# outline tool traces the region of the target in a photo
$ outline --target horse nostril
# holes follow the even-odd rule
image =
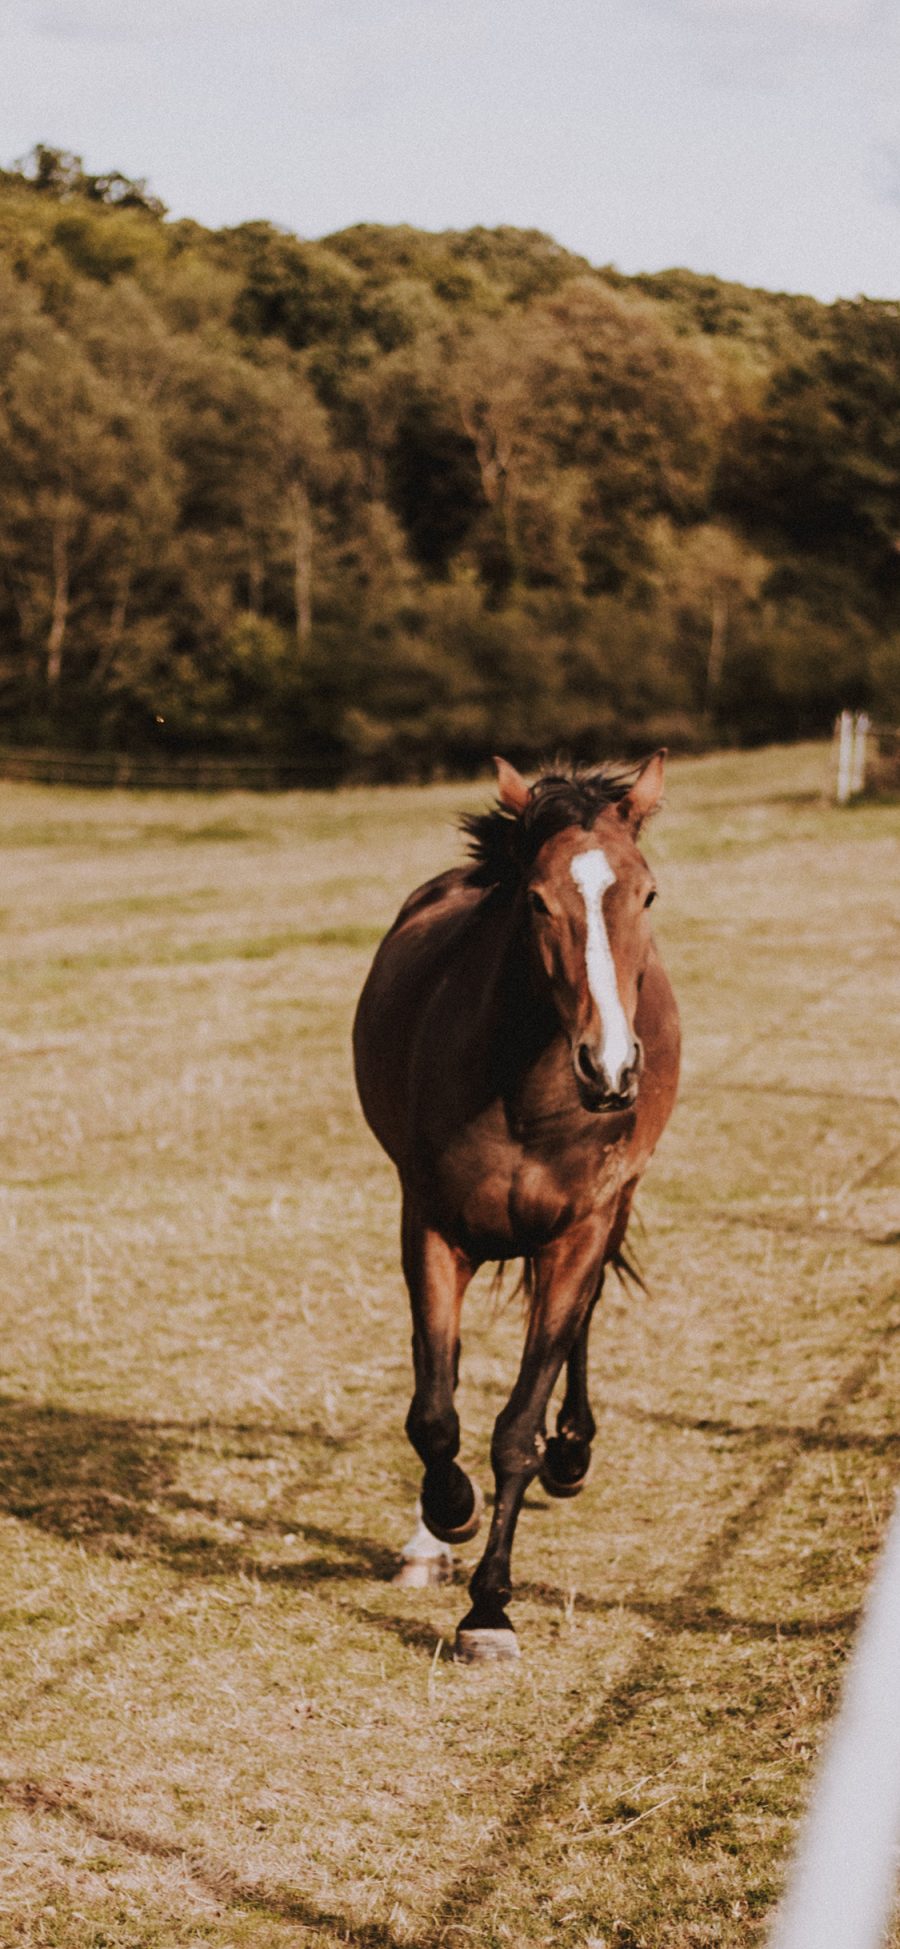
[[[589,1045],[583,1042],[577,1048],[575,1054],[575,1065],[576,1073],[584,1083],[594,1086],[603,1084],[605,1079],[602,1068],[592,1055]]]

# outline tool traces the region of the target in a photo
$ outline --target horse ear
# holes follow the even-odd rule
[[[530,789],[516,768],[503,758],[496,755],[493,760],[497,775],[498,793],[501,804],[508,810],[517,814],[523,813],[531,797]]]
[[[661,748],[642,765],[635,783],[619,803],[618,808],[619,816],[631,826],[632,831],[636,834],[646,819],[658,809],[663,793],[666,748]]]

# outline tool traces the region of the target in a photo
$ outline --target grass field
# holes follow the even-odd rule
[[[827,806],[825,751],[809,747],[678,763],[648,844],[661,884],[657,926],[683,1007],[686,1059],[680,1108],[643,1188],[636,1241],[649,1296],[611,1289],[594,1334],[595,1474],[581,1501],[555,1505],[530,1492],[515,1551],[521,1668],[471,1671],[448,1657],[464,1587],[399,1591],[388,1579],[410,1525],[417,1467],[401,1431],[410,1391],[407,1311],[398,1271],[396,1186],[355,1105],[347,1047],[352,1006],[375,943],[408,888],[455,857],[453,809],[486,801],[486,786],[262,798],[110,797],[0,785],[0,1036],[4,1074],[0,1150],[0,1943],[99,1949],[312,1945],[381,1949],[553,1944],[559,1949],[689,1949],[762,1940],[899,1473],[900,841],[896,808]],[[497,1306],[482,1276],[463,1321],[463,1455],[487,1488],[489,1428],[513,1376],[522,1329],[518,1303]]]

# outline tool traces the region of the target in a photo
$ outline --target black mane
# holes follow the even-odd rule
[[[639,767],[607,764],[589,768],[567,768],[545,774],[533,785],[527,805],[519,815],[498,802],[485,814],[462,814],[459,824],[466,837],[472,865],[472,879],[476,884],[512,891],[529,869],[544,843],[555,834],[571,826],[587,830],[604,809],[625,799],[639,774]]]

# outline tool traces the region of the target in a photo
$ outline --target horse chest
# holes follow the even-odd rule
[[[625,1145],[598,1143],[596,1129],[562,1147],[557,1136],[551,1142],[545,1131],[530,1137],[512,1132],[499,1104],[457,1145],[451,1144],[444,1152],[430,1187],[436,1200],[435,1216],[445,1234],[485,1258],[515,1256],[550,1240],[575,1219],[611,1203],[625,1176]]]

